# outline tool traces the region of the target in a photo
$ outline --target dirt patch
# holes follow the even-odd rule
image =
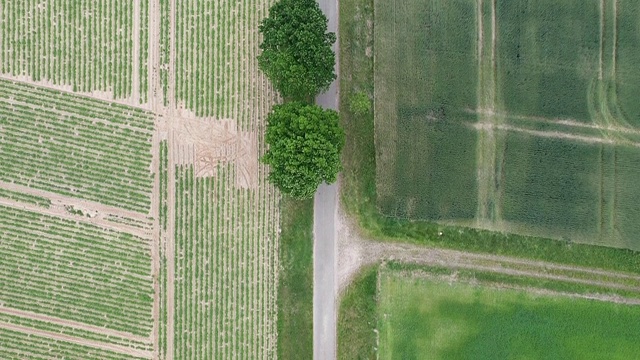
[[[240,131],[235,120],[228,119],[218,120],[211,120],[204,118],[172,118],[171,122],[175,141],[177,148],[176,164],[181,165],[194,164],[196,177],[216,177],[219,164],[231,163],[235,164],[235,187],[256,189],[258,185],[258,134],[254,132]]]

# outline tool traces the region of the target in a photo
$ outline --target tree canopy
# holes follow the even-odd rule
[[[269,145],[269,149],[261,160],[270,166],[269,180],[285,194],[298,199],[309,198],[313,196],[319,184],[323,181],[329,183],[335,182],[337,174],[341,169],[340,155],[345,141],[345,134],[339,124],[337,111],[325,110],[315,105],[309,105],[299,102],[291,102],[280,105],[276,105],[268,116],[267,121],[266,141]]]
[[[298,100],[306,100],[326,90],[336,77],[334,69],[335,55],[331,47],[337,39],[335,33],[327,32],[327,19],[315,0],[280,0],[269,9],[269,16],[262,20],[259,29],[263,36],[263,41],[260,45],[262,52],[258,57],[259,68],[266,74],[283,97]]]

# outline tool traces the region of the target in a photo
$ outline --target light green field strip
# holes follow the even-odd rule
[[[452,359],[468,358],[479,359],[513,358],[596,359],[633,359],[640,351],[640,346],[637,341],[640,331],[640,307],[540,293],[536,294],[527,291],[474,286],[461,282],[447,282],[416,277],[404,276],[398,273],[381,271],[379,279],[378,323],[379,327],[379,359],[406,359],[411,358]]]
[[[66,196],[89,200],[145,214],[149,212],[152,183],[151,170],[151,131],[153,127],[153,116],[141,110],[73,95],[40,87],[0,80],[0,157],[6,160],[0,163],[0,180],[56,193]]]
[[[146,240],[127,234],[106,230],[87,224],[0,206],[0,257],[3,261],[0,267],[0,279],[3,283],[0,295],[0,302],[11,308],[38,313],[130,333],[140,336],[149,336],[151,330],[152,290],[150,243]]]

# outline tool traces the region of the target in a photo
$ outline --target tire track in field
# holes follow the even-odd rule
[[[495,117],[496,103],[496,40],[497,34],[496,23],[495,0],[488,0],[489,2],[477,0],[478,48],[478,123],[480,125],[476,150],[478,194],[476,220],[479,227],[492,227],[499,218],[500,214],[497,198],[497,187],[499,174],[497,147],[501,136],[495,131],[494,126],[500,118]],[[490,6],[490,30],[491,34],[489,50],[484,46],[486,25],[484,19],[486,6]]]
[[[23,333],[29,335],[34,335],[59,341],[67,342],[83,346],[86,346],[108,351],[124,354],[129,356],[149,359],[153,359],[153,352],[149,351],[131,348],[124,346],[99,342],[58,333],[30,328],[18,325],[0,322],[0,329],[8,330]]]
[[[611,141],[614,156],[605,156],[605,146],[601,147],[600,169],[600,212],[599,233],[600,239],[618,239],[616,235],[616,219],[617,197],[615,189],[617,180],[617,151],[616,146],[621,144],[640,147],[626,135],[638,133],[624,118],[618,104],[617,97],[616,69],[617,55],[617,21],[618,15],[617,0],[600,0],[600,56],[598,78],[590,88],[589,98],[589,112],[595,125],[603,128],[602,133],[605,138]],[[611,26],[607,26],[608,11],[611,11]],[[606,53],[612,54],[610,59],[605,58]],[[610,49],[605,46],[610,39]]]

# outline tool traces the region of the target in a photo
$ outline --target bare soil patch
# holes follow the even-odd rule
[[[176,157],[176,164],[181,165],[194,164],[197,177],[209,177],[216,176],[219,164],[232,163],[236,166],[236,174],[235,187],[256,189],[258,185],[258,132],[239,131],[236,120],[226,119],[212,121],[205,118],[172,118],[171,123],[176,145],[179,152]]]

